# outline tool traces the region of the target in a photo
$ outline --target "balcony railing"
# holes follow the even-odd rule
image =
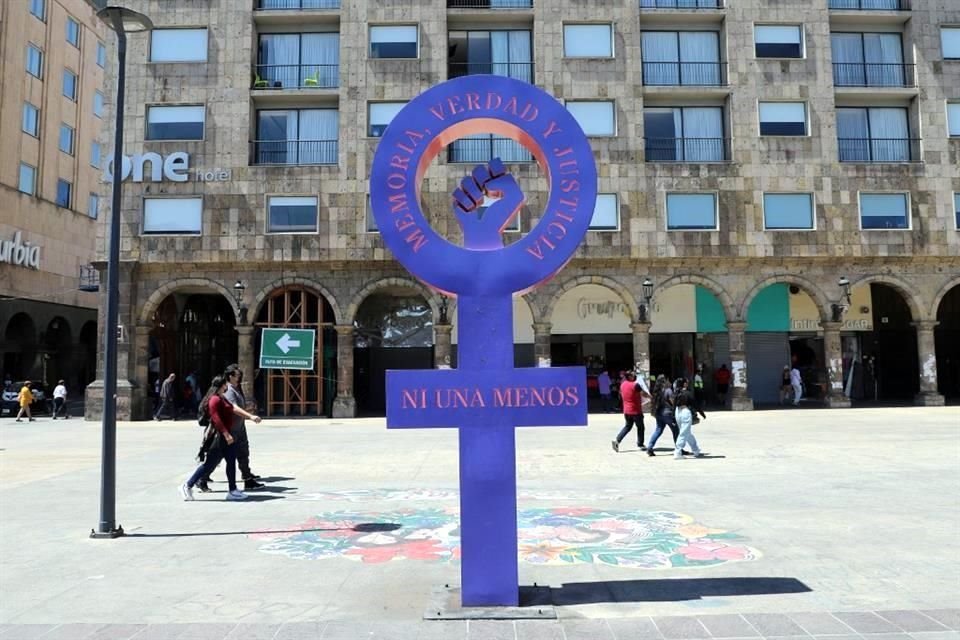
[[[643,62],[643,85],[648,86],[723,86],[727,85],[726,63],[714,62]]]
[[[91,265],[80,265],[79,282],[79,290],[86,292],[94,292],[99,291],[100,278],[99,271]]]
[[[447,0],[447,8],[466,9],[529,9],[533,7],[533,0]]]
[[[534,67],[532,62],[488,63],[468,63],[448,62],[448,73],[449,79],[470,75],[484,74],[505,76],[532,83],[534,79]]]
[[[335,88],[339,86],[339,64],[264,65],[258,63],[253,82],[253,89],[330,88]]]
[[[900,163],[917,161],[920,157],[919,148],[920,139],[902,138],[838,138],[839,156],[840,162],[865,163]]]
[[[645,162],[673,162],[686,163],[709,162],[724,162],[730,159],[729,144],[730,140],[723,138],[645,138]]]
[[[840,87],[916,87],[914,71],[915,64],[887,63],[842,63],[833,63],[834,85]]]
[[[525,163],[533,161],[532,154],[516,141],[506,138],[493,137],[480,139],[460,139],[453,142],[448,149],[448,163],[485,163],[495,158],[500,158],[503,162],[516,163]]]
[[[849,10],[864,11],[875,10],[898,11],[908,11],[911,9],[909,0],[829,0],[829,9],[840,10]]]
[[[338,164],[338,140],[260,140],[252,143],[252,165],[313,165]]]
[[[724,8],[724,0],[640,0],[640,9],[720,9]]]
[[[340,0],[256,0],[256,10],[293,10],[316,9],[339,9],[341,4]]]

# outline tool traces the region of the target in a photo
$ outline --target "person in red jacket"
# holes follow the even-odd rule
[[[638,381],[636,374],[632,371],[627,371],[620,385],[620,393],[625,424],[615,439],[611,443],[614,451],[619,453],[619,445],[633,427],[636,426],[638,447],[642,451],[646,450],[644,444],[644,429],[642,409],[643,396],[650,397],[649,390],[643,380]]]
[[[180,486],[181,495],[185,501],[193,500],[192,488],[202,479],[210,475],[222,459],[226,459],[226,471],[229,489],[225,500],[232,501],[243,500],[247,498],[246,494],[238,490],[236,480],[237,444],[231,432],[235,413],[260,424],[261,419],[242,408],[232,405],[224,396],[227,386],[227,379],[223,376],[216,376],[207,395],[201,403],[201,407],[210,418],[210,425],[216,432],[214,443],[207,452],[204,462],[198,466],[186,483]]]

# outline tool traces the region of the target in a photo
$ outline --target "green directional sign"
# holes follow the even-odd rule
[[[314,368],[316,330],[310,329],[263,328],[261,340],[260,369],[288,369],[309,370]]]

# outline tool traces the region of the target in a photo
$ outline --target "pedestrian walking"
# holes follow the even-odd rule
[[[155,421],[161,421],[164,415],[169,415],[176,420],[176,411],[174,402],[176,391],[174,383],[176,379],[176,373],[170,373],[161,385],[159,395],[159,405],[154,416]],[[168,409],[171,413],[165,413]]]
[[[714,379],[716,386],[718,397],[721,405],[725,405],[727,395],[731,378],[731,373],[726,364],[722,364],[720,368],[715,372]]]
[[[251,415],[245,412],[241,413],[235,411],[230,431],[236,441],[237,464],[241,472],[245,490],[251,490],[263,488],[264,484],[260,482],[260,477],[252,472],[250,465],[250,453],[249,440],[244,417]],[[224,396],[234,407],[239,407],[246,409],[247,404],[242,389],[243,373],[237,364],[230,364],[223,375],[227,381],[227,387]],[[209,490],[209,473],[202,481],[200,485],[201,490],[205,492]]]
[[[619,445],[633,427],[637,428],[637,444],[641,451],[647,450],[644,444],[644,427],[642,409],[643,395],[650,396],[649,388],[643,380],[638,381],[635,372],[629,371],[624,374],[624,379],[620,386],[620,392],[625,424],[611,444],[614,451],[619,453]]]
[[[682,459],[685,452],[684,447],[689,445],[693,457],[700,458],[704,456],[692,431],[695,415],[692,407],[693,397],[687,387],[687,382],[684,378],[681,385],[681,390],[677,393],[675,402],[676,406],[675,411],[679,432],[675,445],[674,459]]]
[[[653,435],[647,446],[647,456],[654,456],[655,445],[665,428],[670,428],[675,445],[679,435],[679,431],[675,417],[675,394],[672,386],[665,376],[660,375],[657,380],[653,394],[652,393],[657,426]]]
[[[792,389],[790,367],[789,365],[784,365],[781,378],[780,397],[780,404],[782,405],[791,400],[794,394]]]
[[[231,433],[234,415],[238,414],[259,423],[260,418],[249,413],[241,407],[234,406],[224,396],[227,389],[227,379],[223,376],[216,376],[206,397],[201,402],[201,409],[209,418],[210,425],[215,431],[212,443],[206,452],[204,461],[198,466],[190,477],[180,488],[180,493],[185,501],[193,501],[193,488],[201,479],[209,476],[221,460],[226,460],[226,471],[228,486],[227,501],[237,501],[246,499],[247,495],[238,489],[236,481],[236,459],[237,446],[236,439]]]
[[[52,419],[56,420],[62,409],[64,419],[69,418],[66,407],[67,391],[64,380],[60,379],[53,392],[54,409]]]
[[[18,401],[20,408],[16,418],[16,422],[21,422],[21,419],[25,414],[30,422],[35,421],[31,413],[31,404],[33,403],[34,399],[31,389],[31,381],[28,380],[23,383],[18,395]]]
[[[803,396],[803,387],[801,374],[795,363],[790,371],[790,382],[794,395],[793,405],[796,406],[798,405]]]
[[[597,377],[598,390],[602,401],[602,409],[606,414],[612,411],[611,397],[611,388],[612,384],[611,379],[607,371],[603,369]]]
[[[705,404],[705,398],[703,374],[703,364],[698,364],[693,381],[693,391],[697,406],[701,409]]]
[[[697,398],[694,387],[693,393],[691,393],[690,384],[688,379],[682,377],[680,387],[680,391],[685,392],[688,394],[687,405],[690,409],[692,413],[693,424],[698,424],[701,418],[706,419],[706,415],[699,400]],[[678,421],[678,428],[679,426],[679,419]]]

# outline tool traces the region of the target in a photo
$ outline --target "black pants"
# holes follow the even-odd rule
[[[54,409],[52,418],[55,419],[57,418],[61,410],[63,411],[63,416],[65,419],[69,417],[66,410],[64,398],[54,398]]]
[[[236,461],[241,473],[241,477],[244,481],[253,479],[254,475],[250,467],[250,452],[249,441],[245,427],[236,428],[231,432],[235,440],[233,447],[235,448]],[[203,476],[205,481],[209,481],[211,473],[215,470],[216,466],[215,464],[207,474]]]
[[[643,446],[644,440],[644,426],[642,414],[624,414],[625,421],[625,425],[618,434],[616,440],[618,444],[623,440],[635,425],[637,429],[637,442],[639,447]]]
[[[165,416],[176,418],[176,410],[172,399],[161,399],[159,406],[154,416],[157,420]],[[171,413],[165,413],[168,409]]]
[[[226,460],[226,473],[228,481],[228,487],[231,491],[237,489],[236,478],[236,460],[237,442],[228,445],[217,436],[216,443],[207,452],[204,462],[199,465],[189,479],[187,485],[191,488],[203,479],[208,478],[217,466],[221,460]]]

